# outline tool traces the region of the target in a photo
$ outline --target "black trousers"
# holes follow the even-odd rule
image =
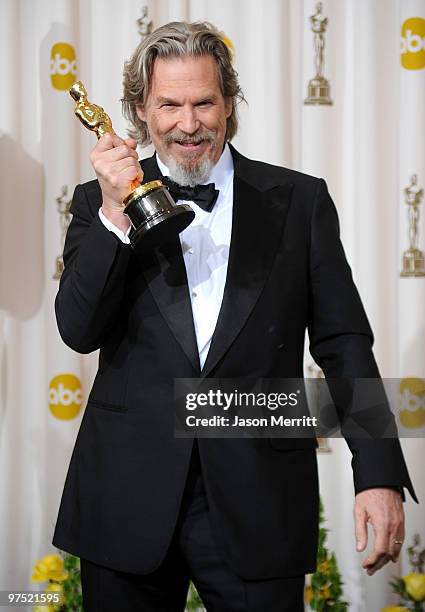
[[[95,564],[81,558],[81,576],[84,612],[183,612],[185,605],[190,579],[194,583],[208,612],[303,612],[304,576],[256,581],[245,581],[235,574],[226,563],[218,544],[214,539],[211,528],[208,505],[203,484],[198,450],[195,444],[180,512],[175,532],[165,559],[157,570],[147,575],[140,575],[118,571]]]

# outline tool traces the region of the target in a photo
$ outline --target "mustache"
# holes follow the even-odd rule
[[[169,133],[164,136],[164,140],[165,144],[172,144],[173,142],[177,142],[181,144],[198,144],[204,141],[210,142],[211,143],[215,141],[215,132],[208,130],[202,130],[204,131],[191,135],[189,135],[178,131]]]

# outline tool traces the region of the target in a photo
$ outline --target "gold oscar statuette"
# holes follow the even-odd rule
[[[315,65],[316,75],[308,82],[308,95],[304,102],[305,105],[333,105],[330,95],[330,85],[327,79],[323,75],[324,65],[325,34],[329,19],[322,14],[323,2],[317,2],[316,7],[316,12],[310,18],[311,29],[314,35]]]
[[[195,215],[191,207],[187,204],[176,205],[167,188],[159,179],[142,184],[138,183],[133,184],[133,190],[123,199],[123,212],[128,218],[132,227],[129,236],[132,247],[136,250],[150,249],[163,244],[173,239],[190,224]],[[107,133],[114,133],[111,120],[102,107],[88,101],[86,89],[81,81],[76,81],[70,89],[70,94],[76,103],[75,114],[84,126],[88,129],[95,132],[98,138]]]
[[[425,261],[424,252],[418,248],[419,228],[419,207],[423,198],[424,190],[417,185],[417,174],[411,175],[410,185],[404,191],[405,203],[408,207],[409,235],[409,249],[403,253],[403,268],[400,277],[421,277],[425,276]]]

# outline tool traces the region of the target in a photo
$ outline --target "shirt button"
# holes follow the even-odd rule
[[[195,297],[193,298],[197,297],[197,295],[196,291],[192,291],[192,297]]]
[[[191,254],[195,253],[194,252],[194,250],[192,247],[188,249],[188,253]]]

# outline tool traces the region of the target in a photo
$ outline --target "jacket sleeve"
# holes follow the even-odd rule
[[[63,254],[64,268],[55,302],[55,308],[58,328],[63,341],[72,349],[81,353],[89,353],[99,348],[118,317],[123,295],[127,267],[131,254],[131,246],[124,243],[104,226],[99,218],[98,211],[101,201],[100,191],[96,182],[85,185],[78,185],[75,190],[70,210],[73,217],[67,232]]]
[[[343,379],[352,383],[359,379],[377,379],[374,388],[386,398],[380,375],[372,350],[374,337],[351,273],[340,239],[338,216],[324,180],[319,178],[312,211],[310,243],[310,300],[308,329],[311,355],[324,372],[326,377],[335,381],[335,388],[341,388],[336,379]],[[407,469],[399,441],[396,435],[379,439],[345,437],[351,451],[355,493],[374,486],[407,487],[415,502],[417,499]],[[341,408],[340,398],[335,398],[331,383],[330,390],[341,420],[347,415],[343,412],[350,409],[349,402]]]

